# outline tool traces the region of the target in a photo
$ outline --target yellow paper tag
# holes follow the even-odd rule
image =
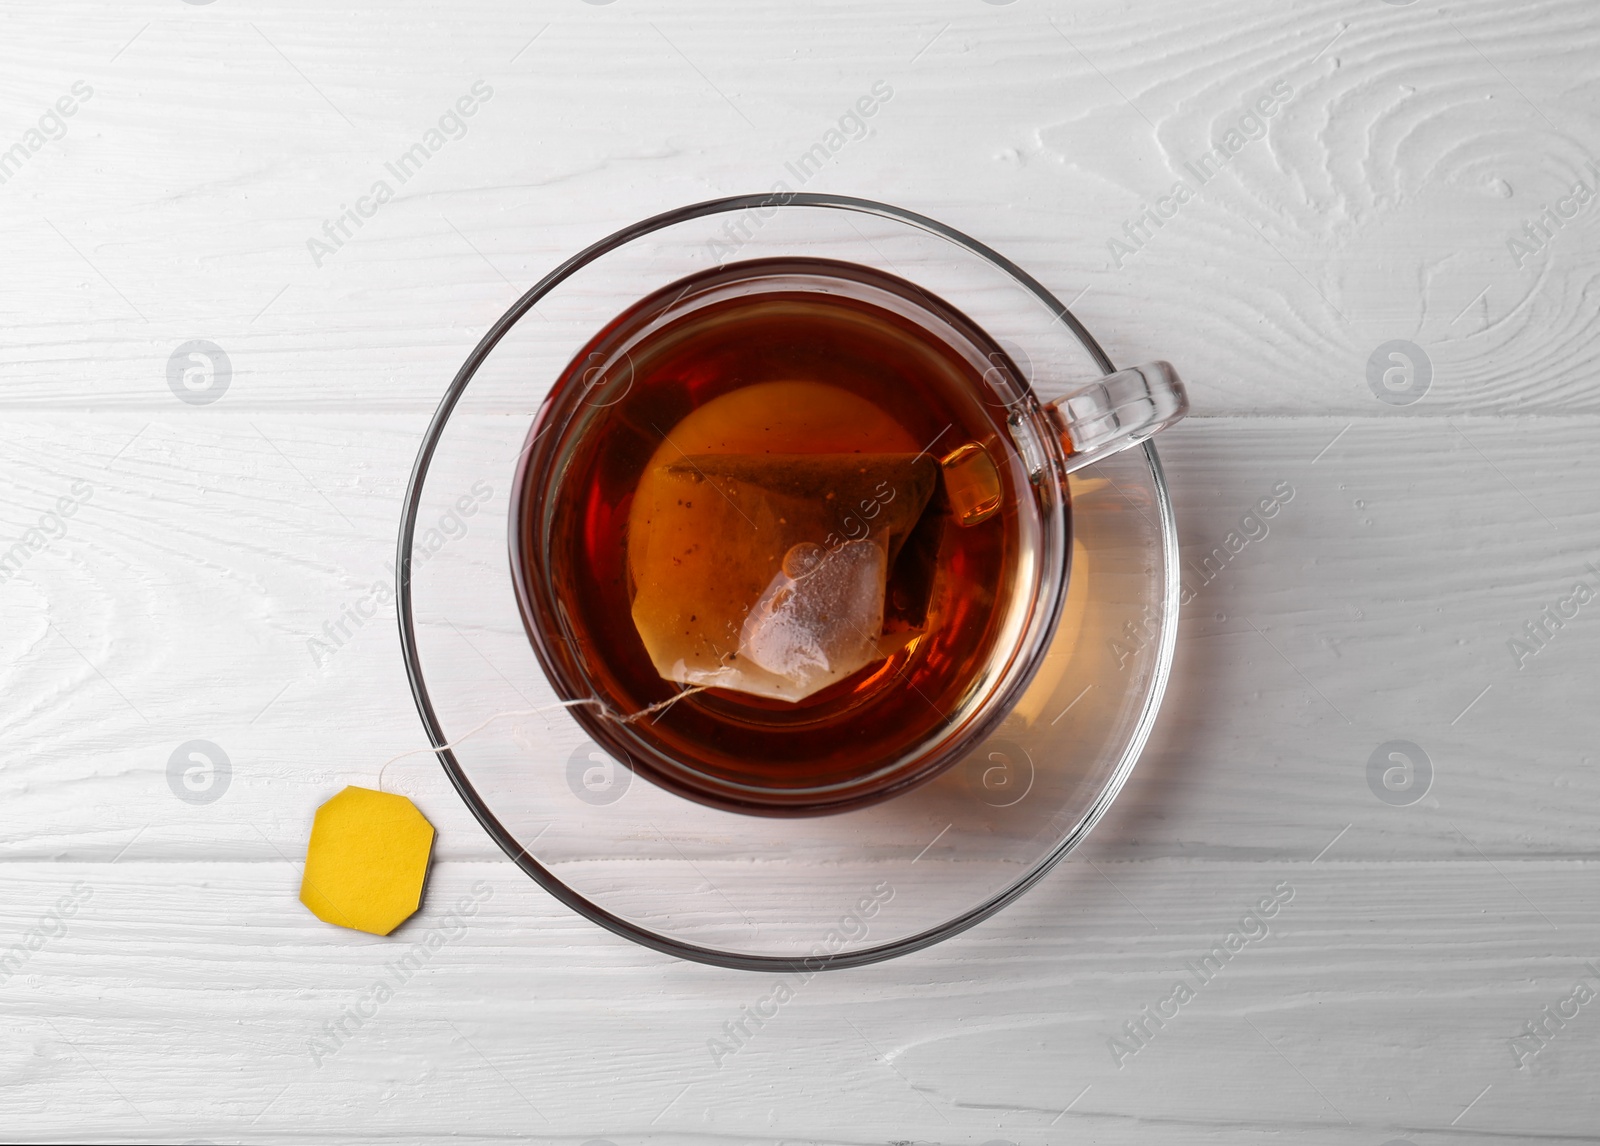
[[[309,842],[299,900],[324,922],[374,934],[387,935],[418,910],[435,831],[412,802],[403,796],[350,785],[317,809]]]

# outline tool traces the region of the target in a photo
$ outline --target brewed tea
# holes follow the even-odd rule
[[[824,259],[785,259],[733,264],[672,285],[613,321],[576,356],[533,429],[515,526],[520,569],[546,568],[556,607],[529,631],[553,679],[574,696],[594,695],[607,711],[573,710],[595,735],[670,788],[743,810],[769,810],[788,793],[836,792],[843,807],[862,781],[903,765],[916,747],[959,719],[1007,654],[1016,623],[1013,595],[1037,520],[1027,475],[1009,444],[1006,401],[990,384],[1005,355],[962,315],[894,276]],[[649,710],[650,716],[621,726],[606,718]]]

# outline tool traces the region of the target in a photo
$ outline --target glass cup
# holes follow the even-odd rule
[[[1188,407],[1182,385],[1170,365],[1158,362],[1108,375],[1044,402],[1006,350],[949,303],[919,285],[870,267],[818,258],[734,259],[715,270],[668,284],[604,322],[563,371],[531,426],[512,488],[510,550],[514,581],[527,633],[558,696],[578,703],[571,714],[614,759],[683,797],[733,811],[767,815],[825,815],[885,800],[928,780],[962,759],[1002,721],[1033,679],[1054,635],[1068,583],[1070,536],[1066,475],[1140,443],[1181,418]],[[596,484],[634,490],[657,448],[672,441],[672,425],[632,426],[643,414],[614,418],[650,386],[649,350],[664,333],[693,326],[696,316],[759,303],[764,295],[793,306],[854,304],[902,320],[965,364],[954,397],[994,430],[982,445],[945,439],[935,451],[947,489],[973,488],[998,510],[1018,549],[1010,584],[972,586],[995,594],[997,615],[985,619],[991,645],[966,678],[929,693],[917,685],[916,666],[952,659],[960,633],[869,665],[860,688],[843,684],[818,702],[751,701],[723,689],[703,697],[695,679],[669,684],[648,664],[636,666],[630,681],[618,674],[619,646],[635,633],[585,629],[572,583],[602,579],[595,560],[609,564],[611,545],[594,558],[574,560],[567,551],[610,507],[592,491]],[[864,523],[836,509],[832,548]],[[697,384],[727,391],[761,378],[698,377]],[[927,400],[908,380],[895,390],[909,404]],[[625,613],[632,601],[619,600],[598,611]],[[750,655],[741,643],[733,660]]]
[[[405,498],[398,547],[397,608],[403,658],[420,716],[450,782],[510,860],[563,904],[616,934],[673,956],[733,967],[798,973],[860,965],[920,949],[971,926],[1020,896],[1074,849],[1111,806],[1149,737],[1172,666],[1179,592],[1177,541],[1170,498],[1150,435],[1183,414],[1183,390],[1165,365],[1117,372],[1088,331],[1050,291],[999,253],[937,222],[888,205],[837,196],[789,194],[718,199],[643,221],[598,242],[547,274],[493,325],[453,379],[422,441]],[[1030,488],[1039,532],[1005,656],[952,730],[919,748],[889,788],[832,806],[805,793],[815,814],[728,804],[687,792],[607,741],[529,642],[522,573],[507,562],[505,524],[526,485],[530,425],[571,398],[550,390],[605,322],[659,288],[716,267],[756,258],[819,258],[876,269],[962,313],[1002,354],[987,363],[984,386],[1011,426],[1006,458]]]

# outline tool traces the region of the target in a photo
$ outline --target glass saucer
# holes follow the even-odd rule
[[[736,968],[799,972],[867,964],[926,947],[977,923],[1021,895],[1083,840],[1119,792],[1148,737],[1171,668],[1178,610],[1178,553],[1171,504],[1155,448],[1149,442],[1071,476],[1072,571],[1061,622],[1039,673],[994,735],[948,772],[880,804],[834,815],[788,818],[750,816],[697,804],[658,787],[601,752],[556,700],[524,631],[508,560],[510,485],[533,418],[552,383],[600,326],[658,287],[732,259],[808,255],[865,264],[912,281],[956,306],[993,335],[1046,401],[1114,370],[1106,355],[1068,309],[1030,276],[987,247],[928,218],[880,203],[836,196],[786,193],[723,199],[684,208],[630,226],[566,261],[524,295],[488,332],[451,383],[424,437],[405,498],[399,539],[398,616],[407,672],[422,721],[451,781],[489,834],[524,871],[563,903],[619,935],[681,958]]]

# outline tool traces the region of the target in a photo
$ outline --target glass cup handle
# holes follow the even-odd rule
[[[1065,454],[1065,472],[1070,473],[1144,441],[1183,418],[1190,408],[1185,388],[1173,367],[1168,362],[1158,361],[1112,373],[1060,399],[1047,403],[1043,410],[1058,434]]]

